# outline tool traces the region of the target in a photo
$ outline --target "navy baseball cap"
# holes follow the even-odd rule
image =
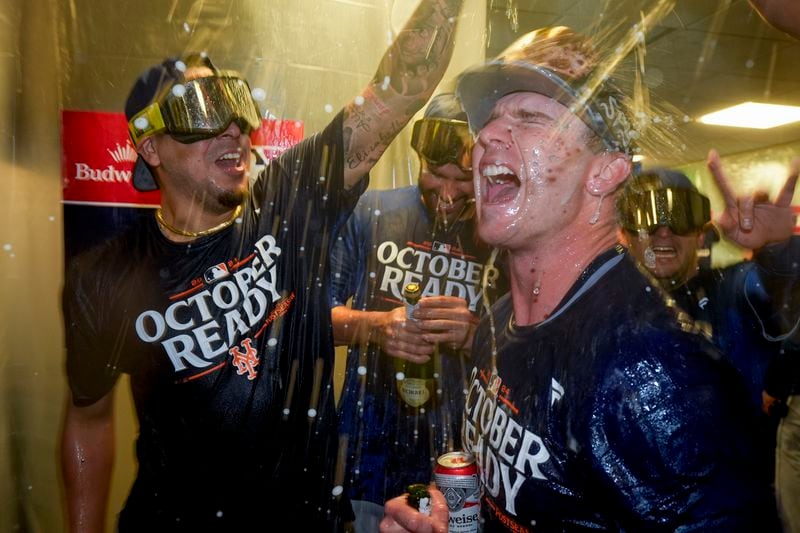
[[[631,154],[639,134],[634,127],[624,94],[609,80],[594,81],[594,77],[600,63],[592,42],[586,37],[564,26],[536,29],[522,36],[492,60],[467,70],[458,77],[457,94],[468,116],[471,130],[476,134],[486,125],[497,101],[509,94],[517,92],[535,92],[556,100],[578,116],[603,142],[608,149]]]

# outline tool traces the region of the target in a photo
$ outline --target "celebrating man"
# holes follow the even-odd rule
[[[76,259],[69,267],[64,295],[68,373],[72,395],[66,410],[62,455],[71,531],[103,531],[114,449],[113,392],[119,374],[129,373],[139,422],[137,478],[119,518],[119,531],[249,531],[269,529],[273,520],[311,531],[332,531],[338,526],[341,488],[333,477],[337,438],[331,379],[333,352],[328,305],[326,257],[333,227],[347,216],[367,181],[363,178],[399,130],[430,96],[447,67],[460,0],[425,0],[387,52],[373,81],[322,133],[299,144],[271,164],[249,187],[250,133],[261,120],[246,81],[232,73],[216,69],[207,56],[195,54],[153,66],[136,81],[125,106],[130,130],[140,156],[133,181],[139,189],[161,189],[161,209],[117,238]]]
[[[642,276],[623,248],[617,244],[613,196],[629,175],[631,142],[641,135],[625,112],[625,98],[604,78],[592,77],[599,60],[589,40],[562,27],[541,29],[524,36],[494,60],[462,75],[458,89],[472,129],[478,133],[473,159],[480,236],[489,244],[507,249],[511,290],[480,323],[473,345],[471,379],[465,407],[464,447],[475,454],[484,491],[483,505],[484,531],[650,530],[753,530],[774,507],[767,485],[756,483],[750,463],[749,421],[736,404],[741,383],[689,321],[665,304],[663,292]],[[415,513],[400,497],[387,503],[382,531],[445,530],[440,520]]]

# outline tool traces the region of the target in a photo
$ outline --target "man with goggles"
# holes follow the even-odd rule
[[[164,132],[180,142],[187,144],[217,136],[225,130],[232,122],[236,122],[242,131],[246,133],[259,127],[260,119],[257,107],[251,95],[249,84],[236,73],[232,71],[225,72],[221,71],[214,75],[188,80],[184,84],[174,85],[163,94],[157,96],[152,103],[131,117],[128,124],[134,144],[138,144],[143,137]]]
[[[749,388],[749,406],[759,415],[762,472],[767,480],[772,480],[775,422],[762,413],[762,392],[767,367],[781,350],[781,342],[798,329],[800,301],[797,264],[800,260],[800,239],[793,235],[795,220],[790,205],[797,177],[797,169],[793,171],[774,203],[761,193],[748,197],[736,197],[715,151],[711,151],[708,166],[725,200],[725,208],[717,224],[724,236],[743,248],[752,250],[754,259],[721,269],[698,268],[698,255],[712,229],[709,199],[701,194],[683,173],[666,169],[651,169],[631,178],[617,201],[618,222],[622,228],[623,239],[639,262],[658,279],[676,303],[710,334],[714,342],[742,375]]]
[[[377,531],[383,512],[384,501],[404,492],[409,484],[431,478],[431,458],[450,450],[447,443],[458,437],[464,386],[462,351],[469,350],[478,313],[483,309],[481,273],[486,268],[487,285],[485,297],[492,301],[497,292],[499,271],[486,263],[490,251],[477,243],[474,231],[473,185],[470,160],[472,141],[463,112],[454,94],[442,93],[432,99],[422,119],[414,124],[411,145],[419,157],[420,169],[416,185],[396,189],[367,192],[360,200],[332,252],[332,314],[335,343],[349,346],[347,370],[340,406],[342,416],[341,433],[348,436],[348,479],[352,481],[348,490],[356,515],[355,532]],[[418,412],[412,412],[398,395],[395,363],[423,363],[432,358],[441,365],[438,401],[424,403]],[[412,321],[408,319],[401,294],[407,279],[418,282],[423,291]],[[368,380],[358,371],[366,368]],[[352,309],[345,305],[353,297]]]
[[[117,531],[257,531],[270,528],[270,517],[287,516],[298,531],[339,531],[351,515],[336,466],[338,438],[332,381],[334,349],[330,333],[328,254],[335,230],[344,222],[367,185],[367,174],[391,141],[433,93],[448,64],[462,0],[423,0],[389,49],[373,79],[321,132],[303,141],[271,161],[258,176],[250,176],[251,142],[248,134],[261,123],[248,83],[237,75],[217,69],[203,53],[168,59],[146,70],[134,83],[124,108],[139,158],[132,183],[138,190],[160,189],[160,208],[150,216],[142,216],[123,233],[69,262],[63,298],[70,397],[65,410],[62,444],[63,473],[70,531],[103,531],[114,452],[114,390],[121,373],[129,374],[138,419],[137,476],[118,521]]]
[[[619,197],[617,205],[619,223],[626,232],[626,240],[632,250],[647,268],[660,280],[664,280],[668,289],[683,283],[696,271],[698,264],[698,250],[703,246],[706,229],[710,228],[710,204],[708,198],[700,194],[688,179],[679,172],[663,169],[657,169],[632,177]]]

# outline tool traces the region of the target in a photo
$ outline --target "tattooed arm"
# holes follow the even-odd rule
[[[363,92],[345,107],[343,129],[345,153],[344,181],[347,190],[373,167],[393,139],[411,118],[428,100],[444,74],[452,54],[456,22],[463,0],[423,0],[420,5],[386,52],[373,79]]]

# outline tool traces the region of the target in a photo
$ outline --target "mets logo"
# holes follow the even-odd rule
[[[252,347],[252,338],[246,338],[241,343],[242,350],[238,346],[230,349],[229,353],[232,357],[232,364],[237,367],[237,375],[247,375],[247,380],[253,380],[257,375],[255,368],[259,363],[257,356],[257,350]]]

